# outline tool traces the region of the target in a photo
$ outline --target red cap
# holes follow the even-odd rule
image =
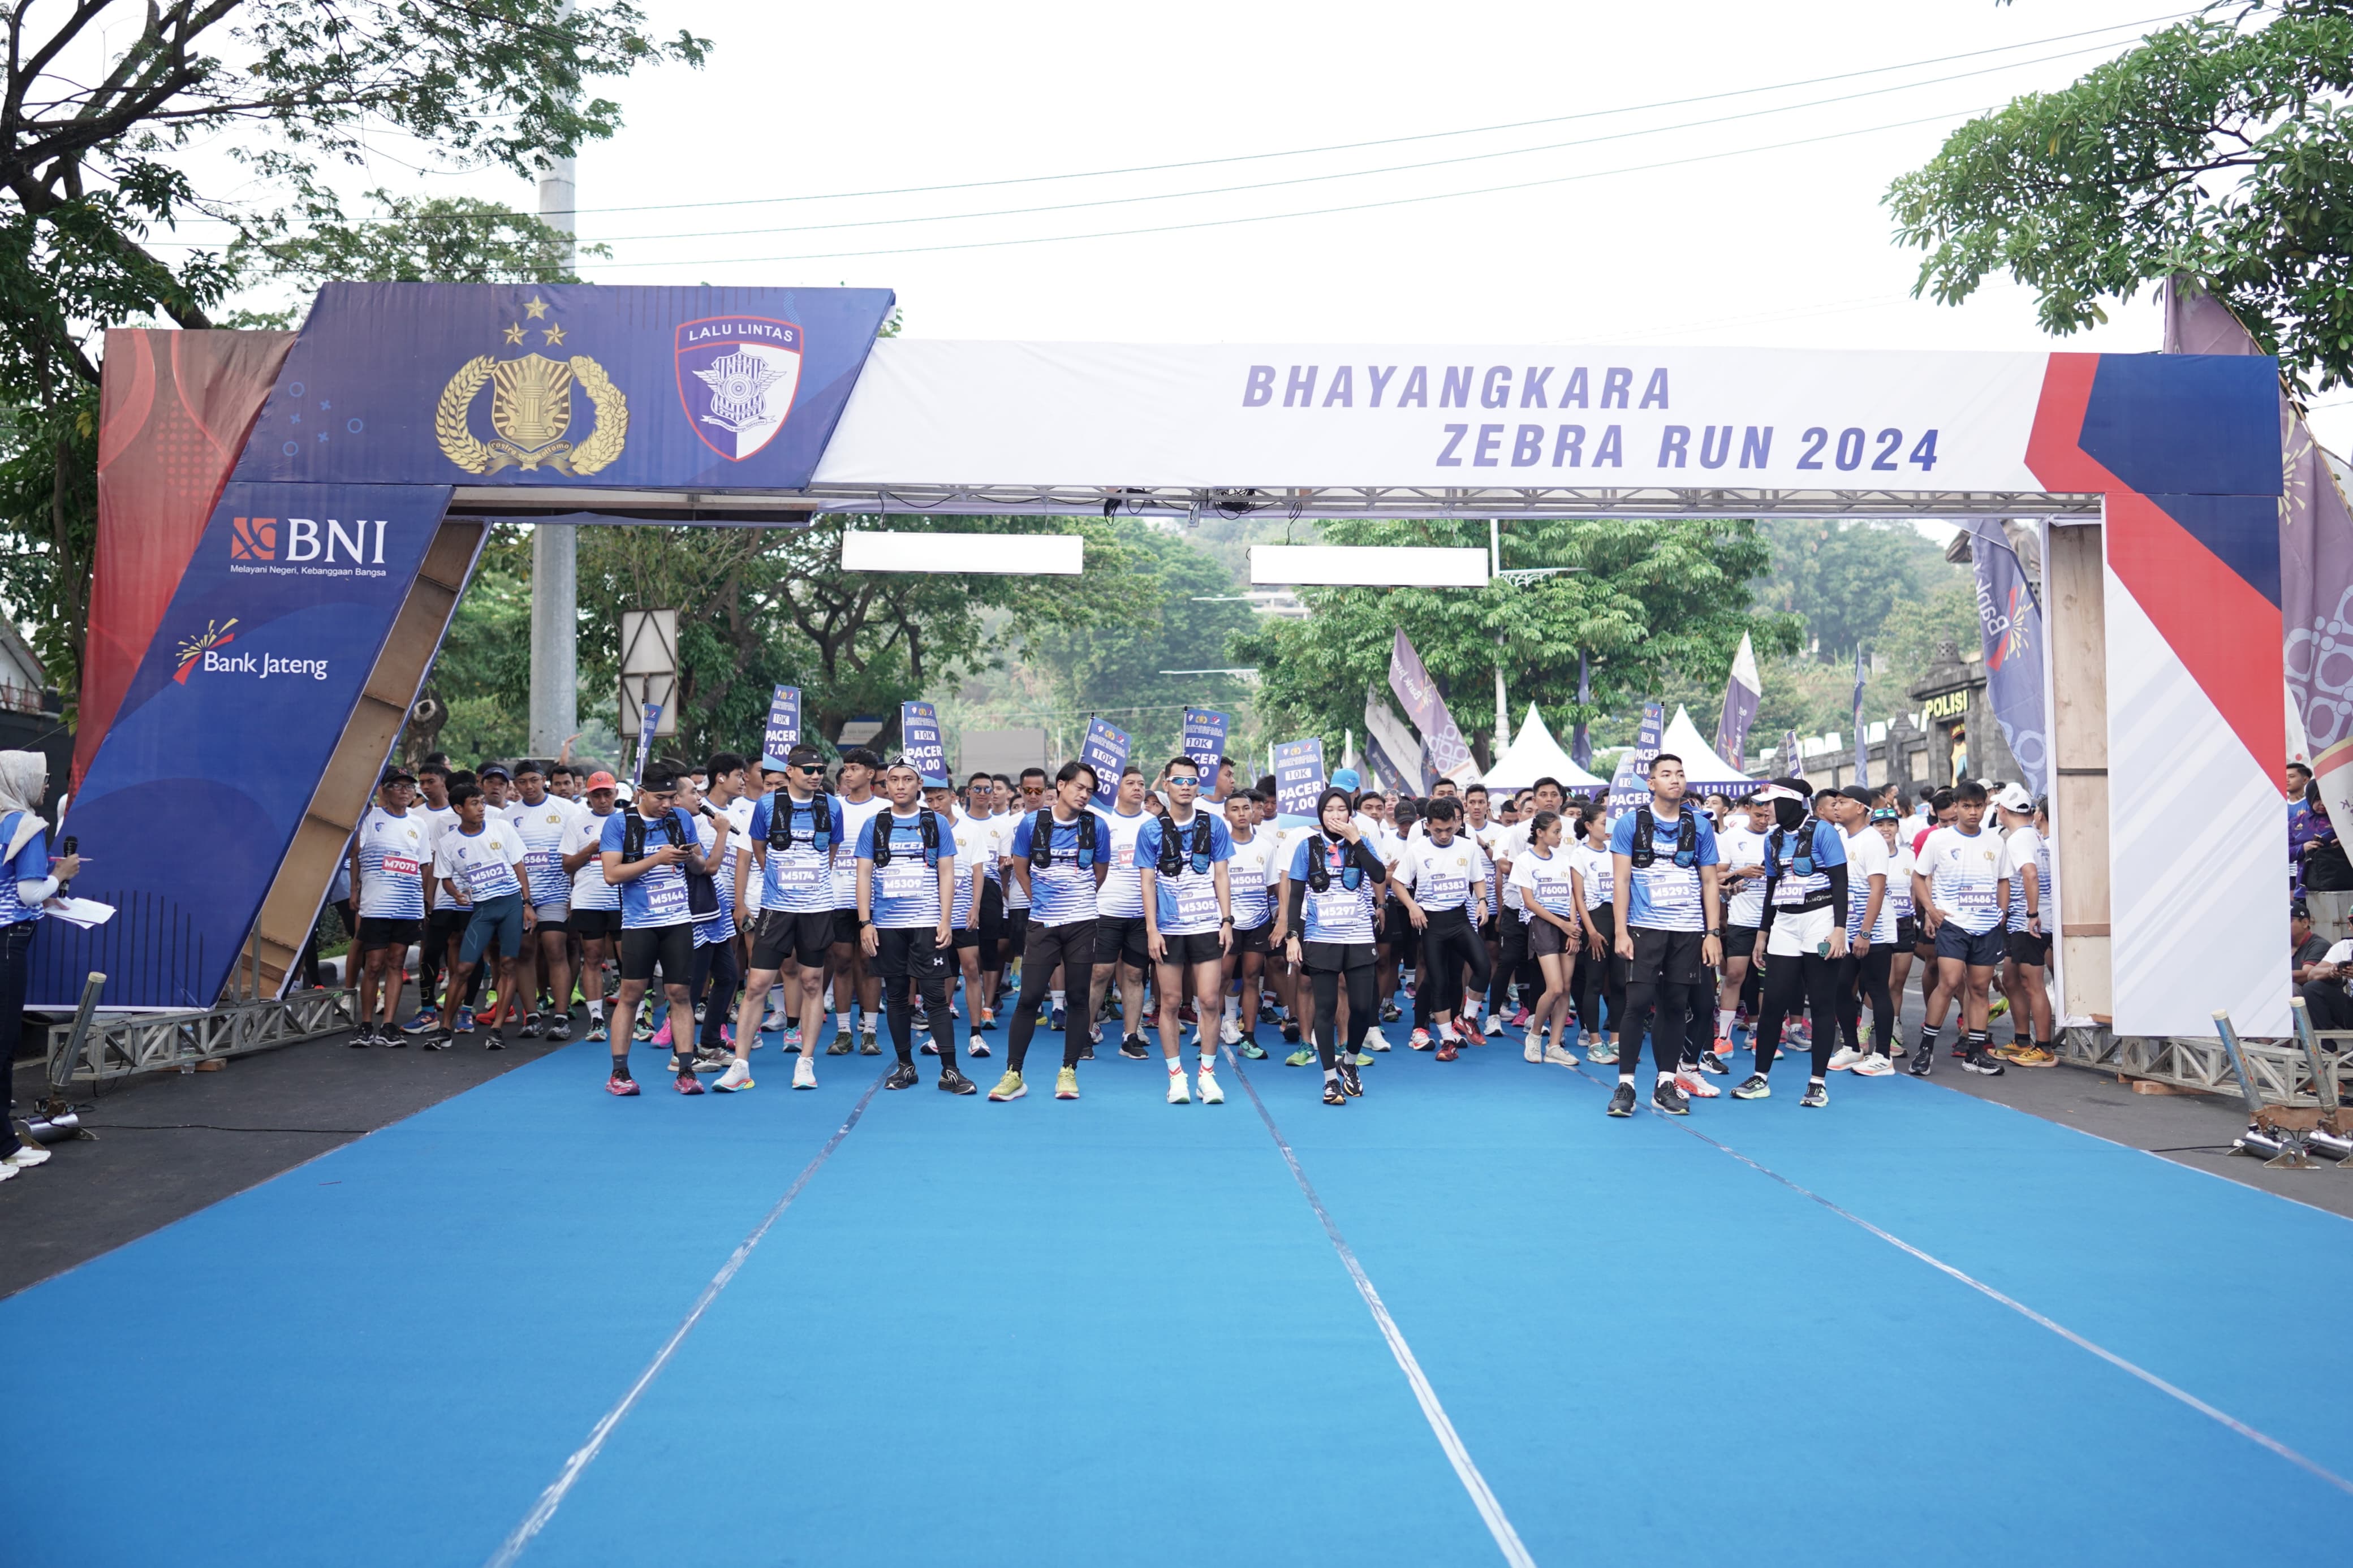
[[[612,773],[600,771],[590,774],[584,787],[585,791],[594,791],[598,789],[614,790],[617,789],[617,782]]]

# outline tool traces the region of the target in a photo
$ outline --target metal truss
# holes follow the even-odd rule
[[[881,487],[816,486],[805,494],[822,511],[1173,516],[1191,520],[1255,516],[1297,519],[1480,517],[1746,517],[1779,514],[1810,517],[1961,518],[2043,515],[2098,518],[2103,501],[2098,495],[2037,492],[1629,488],[1625,489],[1393,487],[1251,488],[929,486]]]
[[[2064,1028],[2058,1048],[2062,1062],[2239,1100],[2242,1092],[2220,1037],[2116,1036],[2103,1026]],[[2288,1108],[2321,1106],[2303,1047],[2295,1041],[2241,1039],[2241,1050],[2263,1105]],[[2341,1082],[2348,1075],[2334,1057],[2323,1057],[2327,1070]],[[2353,1040],[2324,1036],[2323,1042],[2353,1048]]]
[[[71,1031],[69,1024],[53,1026],[48,1040],[48,1080],[53,1083],[120,1079],[151,1071],[192,1070],[196,1063],[270,1049],[356,1026],[355,992],[348,989],[298,990],[285,998],[229,1003],[209,1010],[161,1014],[142,1011],[96,1018],[90,1026],[79,1060],[62,1070],[58,1056],[68,1047]]]

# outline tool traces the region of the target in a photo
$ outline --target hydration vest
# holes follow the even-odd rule
[[[918,815],[918,828],[925,867],[936,868],[938,863],[941,831],[938,815],[928,807],[920,807]],[[889,865],[893,858],[891,844],[892,829],[887,820],[894,815],[886,811],[874,819],[880,825],[875,831],[872,862],[878,868]]]
[[[1646,805],[1636,809],[1632,845],[1630,856],[1630,864],[1636,868],[1647,868],[1655,863],[1657,857],[1654,844],[1656,823],[1650,806]],[[1696,813],[1686,807],[1681,815],[1674,854],[1695,853],[1697,834]]]
[[[832,847],[834,806],[831,796],[818,795],[810,801],[812,819],[811,847],[819,854],[826,854]],[[780,810],[772,797],[772,815],[767,841],[771,850],[787,850],[792,845],[792,818],[795,804],[786,793],[779,791],[784,805]]]
[[[1052,807],[1041,807],[1031,819],[1032,844],[1029,858],[1033,869],[1045,869],[1051,864],[1054,822]],[[1097,843],[1095,813],[1082,808],[1074,826],[1076,840],[1074,860],[1079,868],[1091,870],[1094,865]]]
[[[1181,874],[1189,853],[1190,859],[1206,865],[1212,851],[1213,835],[1210,819],[1207,813],[1197,810],[1191,828],[1192,844],[1188,853],[1177,842],[1178,835],[1187,830],[1173,827],[1164,817],[1155,870],[1159,876],[1172,878]]]
[[[1327,891],[1331,885],[1331,873],[1326,858],[1326,847],[1334,843],[1319,832],[1310,836],[1307,879],[1310,889],[1319,894]],[[1348,853],[1344,841],[1338,841],[1342,847],[1343,859],[1341,879],[1344,889],[1355,890],[1362,884],[1363,868],[1354,862],[1354,856]]]

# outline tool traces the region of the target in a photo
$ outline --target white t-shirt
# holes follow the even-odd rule
[[[1917,857],[1918,871],[1928,879],[1935,907],[1966,931],[1978,934],[1995,930],[2003,916],[1998,901],[2002,842],[1997,833],[1982,829],[1975,835],[1965,835],[1956,826],[1937,828],[1922,843]]]
[[[572,885],[563,871],[561,861],[568,828],[573,818],[584,809],[550,794],[534,807],[516,799],[503,808],[505,819],[515,830],[523,846],[531,903],[536,908],[566,902]]]
[[[1847,931],[1850,942],[1859,939],[1862,930],[1862,919],[1871,896],[1870,878],[1875,875],[1889,879],[1881,899],[1878,915],[1868,938],[1874,944],[1893,943],[1896,917],[1892,900],[1894,885],[1887,846],[1876,828],[1866,825],[1846,837],[1848,877],[1848,910]]]
[[[731,842],[739,857],[750,855],[750,821],[761,796],[747,794],[734,796],[721,810],[732,826]],[[745,876],[744,898],[739,910],[739,919],[747,923],[762,908],[763,879],[756,865]],[[733,882],[729,886],[729,898],[733,898]]]
[[[442,834],[436,856],[436,876],[455,881],[473,904],[522,891],[513,870],[514,864],[526,858],[524,846],[511,823],[502,816],[487,816],[480,834],[470,835],[455,825]]]
[[[1097,891],[1098,916],[1142,920],[1143,912],[1140,869],[1135,863],[1135,844],[1145,824],[1155,819],[1141,809],[1133,816],[1098,811],[1099,830],[1107,829],[1099,841],[1099,852],[1107,855],[1108,874]]]
[[[860,840],[862,829],[876,815],[889,809],[890,802],[885,795],[876,793],[863,802],[839,801],[843,816],[843,844],[853,850]],[[834,858],[833,878],[836,910],[854,910],[856,906],[856,855],[838,854]]]
[[[570,903],[575,910],[617,911],[621,908],[621,889],[605,880],[601,853],[592,853],[573,876]],[[567,825],[563,843],[564,854],[570,856],[584,848],[601,847],[606,817],[583,805]]]
[[[1237,837],[1232,840],[1232,855],[1228,866],[1229,894],[1237,931],[1250,931],[1267,923],[1272,918],[1270,894],[1271,862],[1278,850],[1278,831],[1267,826],[1254,826],[1247,843]]]
[[[2000,876],[2010,880],[2010,887],[2006,916],[2006,930],[2023,932],[2027,928],[2026,871],[2032,868],[2039,885],[2042,878],[2042,837],[2030,824],[2010,831],[2005,837],[1999,869]],[[2052,930],[2049,916],[2038,893],[2036,913],[2043,931]]]
[[[1568,846],[1556,846],[1547,858],[1530,847],[1514,860],[1510,884],[1521,890],[1524,904],[1529,900],[1557,916],[1580,924],[1571,875],[1581,868],[1574,852]]]
[[[1907,839],[1899,836],[1898,844],[1889,853],[1887,902],[1897,920],[1913,918],[1916,912],[1912,895],[1912,877],[1915,859]]]
[[[1766,835],[1750,829],[1746,813],[1735,813],[1732,826],[1720,830],[1718,841],[1722,865],[1726,872],[1736,868],[1760,867],[1765,863]],[[1726,926],[1755,928],[1762,924],[1765,880],[1761,875],[1748,879],[1728,901],[1724,917]]]
[[[1606,846],[1598,849],[1588,842],[1578,845],[1578,866],[1583,880],[1586,910],[1589,911],[1602,907],[1610,901],[1614,892],[1614,859],[1611,852]]]
[[[975,900],[974,872],[996,864],[997,828],[995,818],[978,819],[967,814],[957,818],[954,826],[956,883],[950,923],[956,930],[965,929]]]
[[[1488,858],[1474,840],[1458,831],[1450,845],[1441,847],[1427,837],[1406,840],[1392,873],[1397,881],[1410,890],[1425,910],[1434,912],[1466,908],[1475,889],[1483,890],[1489,869]]]
[[[361,918],[421,920],[425,913],[422,877],[432,855],[430,825],[416,807],[397,816],[381,807],[372,807],[361,819],[356,830],[360,879],[356,911]]]

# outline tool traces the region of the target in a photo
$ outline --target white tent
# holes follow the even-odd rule
[[[1725,763],[1701,736],[1683,707],[1679,705],[1662,739],[1661,751],[1682,758],[1687,784],[1693,787],[1712,789],[1756,783]]]
[[[1540,777],[1552,777],[1571,790],[1606,785],[1607,782],[1578,767],[1559,746],[1532,703],[1518,735],[1481,781],[1490,787],[1521,788],[1530,786]]]

